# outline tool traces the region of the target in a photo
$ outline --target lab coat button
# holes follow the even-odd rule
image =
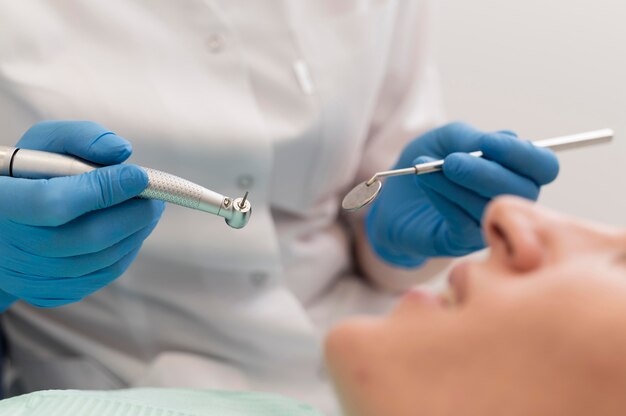
[[[215,33],[209,36],[206,40],[206,46],[210,53],[218,53],[222,51],[224,47],[224,39],[222,35]]]
[[[245,174],[247,175],[242,175],[237,178],[237,185],[240,189],[245,190],[250,190],[253,185],[254,181],[253,176]]]
[[[264,286],[268,283],[269,279],[269,275],[267,273],[263,272],[253,272],[250,276],[250,281],[253,286],[259,288]]]

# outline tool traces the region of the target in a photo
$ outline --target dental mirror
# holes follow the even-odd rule
[[[369,181],[363,182],[358,185],[349,192],[344,198],[342,204],[343,209],[349,211],[356,211],[371,203],[378,195],[382,187],[382,182],[377,179],[368,185]]]
[[[395,176],[407,175],[412,174],[417,175],[438,172],[443,170],[444,160],[438,160],[436,161],[420,164],[407,168],[378,172],[370,179],[359,184],[348,193],[344,198],[342,204],[343,209],[349,211],[356,211],[370,204],[378,195],[382,188],[381,178]],[[614,136],[613,130],[609,129],[600,130],[536,141],[532,142],[535,146],[543,148],[549,148],[555,150],[574,148],[593,144],[597,144],[611,141]],[[477,157],[483,157],[482,151],[476,151],[468,154]]]

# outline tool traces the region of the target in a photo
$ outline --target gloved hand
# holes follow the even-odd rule
[[[485,247],[480,225],[485,207],[492,198],[506,193],[536,200],[541,186],[555,180],[559,168],[558,161],[551,150],[539,148],[509,132],[484,133],[464,123],[453,123],[427,133],[409,144],[403,151],[395,168],[402,168],[439,159],[445,159],[443,172],[411,176],[387,177],[380,195],[368,213],[366,219],[366,231],[370,244],[379,257],[393,265],[408,268],[419,266],[429,257],[465,255]],[[480,150],[484,153],[484,158],[476,158],[465,153]]]
[[[74,155],[99,164],[110,165],[82,175],[41,180],[0,177],[0,312],[19,299],[40,307],[54,307],[78,301],[109,284],[127,269],[137,254],[142,243],[156,225],[164,208],[164,203],[154,200],[132,199],[146,188],[149,179],[143,169],[133,165],[118,165],[131,155],[131,145],[125,140],[92,122],[51,121],[39,123],[30,128],[19,142],[17,147]]]

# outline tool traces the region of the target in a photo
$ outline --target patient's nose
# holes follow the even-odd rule
[[[487,240],[492,250],[492,256],[496,256],[500,260],[506,262],[509,267],[521,272],[526,272],[540,267],[546,248],[545,243],[541,237],[541,229],[543,225],[540,211],[530,202],[514,197],[501,197],[491,203],[486,214],[484,222],[484,229]]]

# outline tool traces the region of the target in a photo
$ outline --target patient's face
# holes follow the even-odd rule
[[[418,292],[409,293],[387,319],[364,318],[347,321],[333,330],[327,341],[327,360],[347,414],[365,416],[472,415],[626,415],[626,249],[626,232],[585,223],[508,196],[492,203],[485,217],[484,228],[491,250],[488,260],[463,264],[451,272],[450,283],[456,299],[453,306],[437,297]]]

